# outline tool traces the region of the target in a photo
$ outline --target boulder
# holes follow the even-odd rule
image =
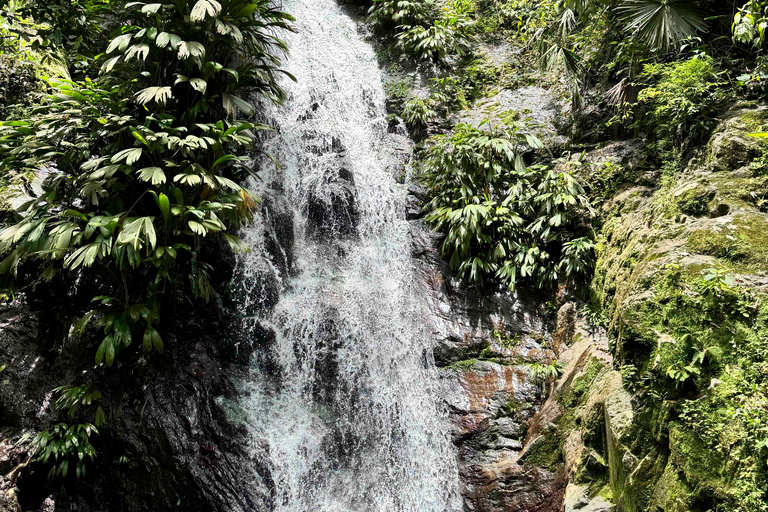
[[[357,193],[352,172],[342,167],[328,172],[309,188],[310,192],[307,201],[307,233],[311,236],[348,236],[356,233],[359,216],[357,205]]]

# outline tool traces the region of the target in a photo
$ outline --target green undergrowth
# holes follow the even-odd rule
[[[762,511],[768,509],[764,498],[768,487],[768,389],[768,308],[764,294],[737,287],[728,271],[712,269],[696,272],[670,267],[655,278],[643,300],[624,312],[622,320],[623,337],[620,349],[623,364],[633,364],[638,370],[630,379],[634,387],[653,399],[667,401],[671,406],[666,418],[659,426],[661,436],[667,436],[671,462],[689,487],[687,499],[703,501],[715,510]]]

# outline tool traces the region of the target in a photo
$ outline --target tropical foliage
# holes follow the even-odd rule
[[[638,99],[640,106],[645,112],[645,117],[641,121],[642,125],[659,140],[669,141],[679,146],[702,137],[712,128],[719,105],[727,98],[718,80],[718,75],[713,59],[705,55],[700,55],[687,60],[674,62],[669,64],[647,64],[640,78],[651,84],[640,92]]]
[[[369,12],[369,20],[378,27],[387,28],[394,27],[398,47],[419,59],[442,63],[451,55],[464,56],[467,52],[471,37],[473,23],[471,17],[475,4],[470,0],[451,0],[445,8],[440,9],[436,0],[419,1],[401,0],[374,0]]]
[[[459,277],[481,284],[489,280],[497,280],[512,289],[521,278],[543,288],[567,279],[583,276],[589,267],[592,243],[587,236],[589,219],[593,215],[583,189],[565,165],[552,167],[540,165],[527,166],[521,152],[524,147],[541,148],[543,144],[527,131],[523,123],[508,117],[502,122],[494,123],[487,121],[477,127],[461,123],[449,134],[434,137],[423,161],[425,175],[432,197],[427,218],[446,237],[440,249]]]
[[[267,127],[242,119],[254,113],[254,106],[240,95],[241,91],[256,91],[276,100],[281,98],[275,52],[285,48],[274,32],[286,28],[290,18],[266,0],[191,0],[150,3],[133,2],[125,6],[122,32],[109,43],[103,58],[102,77],[80,81],[61,80],[50,83],[55,92],[32,120],[2,123],[0,162],[9,173],[48,173],[43,194],[22,207],[20,220],[0,233],[1,272],[13,282],[22,270],[36,275],[22,285],[35,286],[61,272],[90,278],[95,304],[75,326],[79,333],[94,319],[105,335],[94,355],[96,364],[112,365],[119,353],[138,340],[146,351],[163,349],[159,316],[164,307],[217,297],[208,277],[212,266],[199,257],[204,240],[218,236],[238,252],[247,248],[233,233],[250,218],[258,200],[233,179],[248,159],[235,151],[252,145],[256,132]]]

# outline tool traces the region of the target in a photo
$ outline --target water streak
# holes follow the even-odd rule
[[[438,378],[431,360],[430,336],[425,324],[425,298],[411,260],[411,236],[405,216],[405,192],[392,175],[393,136],[388,134],[382,78],[373,50],[358,33],[358,27],[333,0],[288,0],[283,7],[297,18],[297,33],[286,35],[291,51],[286,67],[298,80],[284,83],[290,97],[284,106],[273,108],[269,116],[278,133],[267,143],[267,151],[279,160],[285,169],[264,178],[263,195],[280,190],[294,210],[293,270],[275,308],[263,308],[262,274],[286,272],[264,262],[264,227],[256,226],[244,235],[255,250],[243,261],[244,280],[253,284],[243,307],[251,316],[247,321],[271,328],[277,335],[270,354],[278,371],[267,373],[255,364],[245,405],[253,435],[269,444],[271,471],[277,487],[277,510],[296,512],[444,512],[461,510],[456,462],[438,395]],[[318,231],[316,210],[334,211],[334,207],[343,213],[323,217],[334,225]],[[347,170],[353,174],[354,187],[349,186]]]

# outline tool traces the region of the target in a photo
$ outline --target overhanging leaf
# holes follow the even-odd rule
[[[158,167],[149,167],[141,169],[138,173],[138,177],[143,181],[150,182],[154,185],[158,185],[162,184],[166,182],[166,176],[162,168]]]
[[[193,22],[203,21],[207,16],[214,17],[218,15],[222,7],[218,1],[214,0],[198,0],[194,6],[190,14],[190,20]]]

